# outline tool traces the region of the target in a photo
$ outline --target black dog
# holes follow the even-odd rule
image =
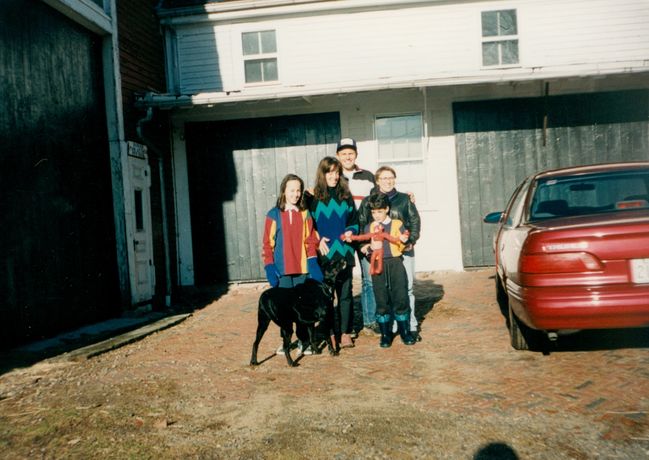
[[[258,346],[271,321],[277,324],[280,328],[286,357],[289,367],[298,365],[290,356],[290,346],[294,322],[298,331],[307,329],[310,346],[315,354],[322,353],[316,342],[316,327],[327,322],[333,309],[334,285],[338,273],[346,268],[346,261],[343,259],[328,263],[323,267],[324,282],[320,283],[308,278],[304,283],[292,288],[281,288],[277,287],[268,289],[260,295],[258,306],[258,325],[256,333],[256,338],[253,344],[250,365],[254,366],[259,364],[257,357]],[[338,347],[332,343],[330,334],[326,333],[325,340],[330,353],[333,357],[338,354]]]

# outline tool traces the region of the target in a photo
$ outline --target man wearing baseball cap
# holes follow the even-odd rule
[[[353,138],[343,138],[337,143],[336,155],[343,168],[343,175],[347,181],[357,209],[364,198],[369,195],[375,186],[374,174],[357,166],[356,161],[358,155],[357,144]],[[369,272],[370,266],[369,262],[362,254],[358,253],[362,273],[361,296],[362,311],[358,312],[357,303],[354,313],[354,330],[357,334],[364,327],[365,332],[372,335],[381,335],[376,319],[376,303],[374,295],[371,276]]]

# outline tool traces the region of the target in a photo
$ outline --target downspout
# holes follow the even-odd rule
[[[164,177],[163,154],[155,145],[152,141],[147,138],[144,134],[143,126],[152,120],[153,116],[153,108],[148,107],[146,116],[137,122],[136,131],[138,137],[156,156],[158,160],[158,166],[161,194],[162,222],[163,241],[164,247],[165,271],[165,307],[171,307],[171,286],[170,263],[170,256],[168,234],[168,223],[166,203],[166,189]]]
[[[427,104],[427,86],[421,87],[421,91],[423,95],[423,101],[424,113],[423,118],[424,126],[423,124],[425,143],[425,153],[427,156],[428,152],[430,139],[429,136],[429,120]]]

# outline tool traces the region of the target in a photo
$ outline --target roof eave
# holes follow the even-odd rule
[[[501,68],[491,71],[483,70],[478,73],[465,75],[407,79],[386,79],[376,82],[361,81],[344,85],[339,84],[327,86],[308,87],[303,85],[288,87],[278,86],[276,91],[271,91],[268,87],[248,88],[244,91],[232,91],[210,92],[180,95],[148,93],[137,99],[136,105],[140,107],[152,107],[164,109],[183,108],[211,105],[310,97],[398,89],[485,84],[506,84],[519,82],[573,78],[600,78],[610,75],[617,75],[641,73],[649,73],[649,65],[634,65],[626,62],[613,66],[592,68],[578,72],[574,69],[520,68],[503,72]]]

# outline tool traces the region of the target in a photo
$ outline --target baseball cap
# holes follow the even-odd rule
[[[355,151],[357,152],[357,147],[356,142],[354,139],[350,138],[341,138],[337,145],[336,152],[337,152],[344,148],[351,148]]]

